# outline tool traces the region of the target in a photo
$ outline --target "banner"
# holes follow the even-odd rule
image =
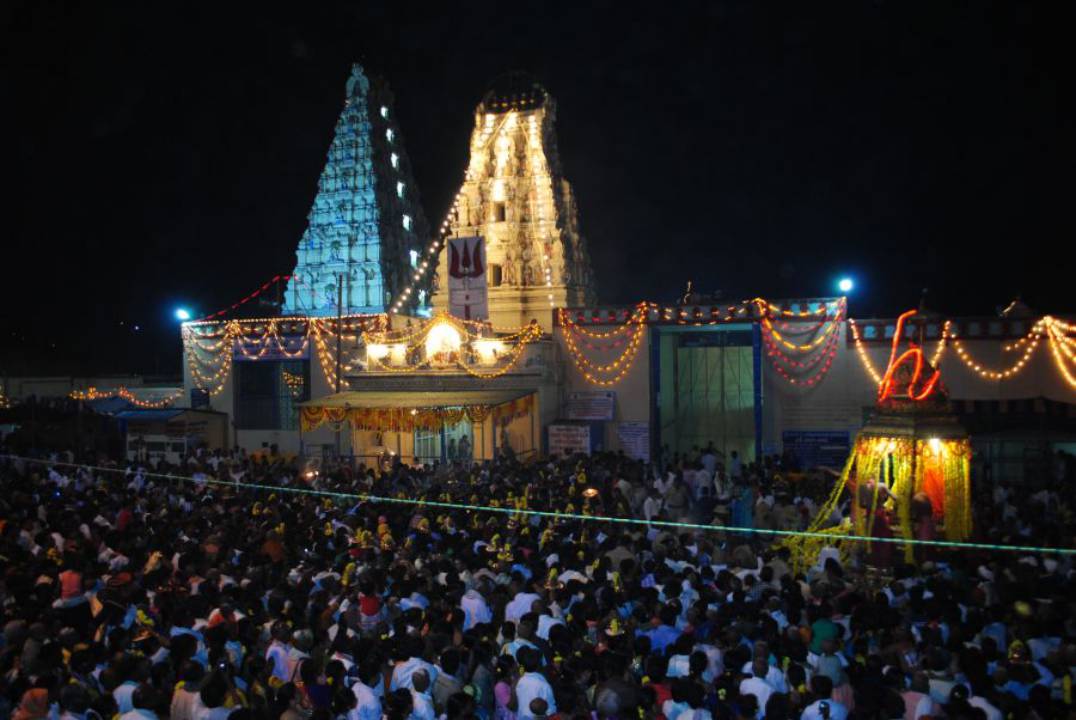
[[[551,455],[555,454],[562,458],[569,457],[578,453],[590,455],[590,427],[586,425],[550,425],[547,430],[548,436],[548,453]]]
[[[449,314],[465,320],[484,320],[488,318],[488,295],[486,270],[487,262],[484,237],[463,237],[448,239],[448,262]]]
[[[646,462],[650,462],[650,435],[648,422],[620,422],[617,426],[617,432],[620,449],[630,458]]]
[[[614,412],[615,392],[611,391],[583,391],[569,393],[567,404],[567,418],[574,420],[612,420]]]
[[[850,451],[850,440],[848,432],[836,431],[817,431],[785,430],[782,434],[782,449],[791,453],[798,461],[801,469],[806,470],[819,466],[838,468],[842,467]]]

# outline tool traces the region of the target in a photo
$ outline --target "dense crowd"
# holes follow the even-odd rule
[[[827,474],[796,473],[786,457],[751,464],[704,447],[657,469],[614,454],[522,463],[510,457],[413,468],[396,460],[380,468],[309,466],[242,454],[196,453],[176,467],[94,462],[92,467],[0,458],[0,599],[4,613],[0,652],[0,718],[232,720],[434,720],[542,720],[549,718],[644,720],[773,720],[1062,718],[1072,716],[1072,683],[1076,668],[1076,594],[1072,555],[962,550],[939,554],[915,566],[871,567],[853,556],[824,552],[819,563],[803,568],[771,536],[665,525],[662,520],[762,529],[805,527],[833,482]],[[1057,455],[1048,483],[975,488],[977,540],[1073,547],[1072,457]],[[560,510],[576,518],[528,514],[526,510]],[[633,518],[635,522],[609,522],[585,516]],[[476,512],[459,504],[496,508]]]

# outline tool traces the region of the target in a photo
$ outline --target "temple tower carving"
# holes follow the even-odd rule
[[[589,305],[593,300],[593,275],[585,241],[580,232],[575,200],[570,184],[563,176],[555,136],[555,102],[546,90],[529,76],[514,73],[498,79],[475,110],[475,127],[470,139],[470,159],[458,200],[458,210],[450,219],[450,236],[482,235],[487,241],[490,319],[495,325],[515,327],[536,319],[548,332],[552,327],[552,308]],[[447,253],[441,252],[433,301],[435,309],[447,309]]]
[[[284,294],[282,313],[321,316],[337,314],[338,284],[343,283],[342,313],[382,313],[406,284],[415,263],[430,235],[399,127],[395,119],[392,93],[383,81],[368,79],[360,65],[354,64],[346,86],[346,96],[308,218],[308,225],[296,250],[296,265]],[[418,292],[409,305],[417,306]]]

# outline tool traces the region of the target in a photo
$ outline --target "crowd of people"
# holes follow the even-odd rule
[[[194,453],[181,464],[150,467],[58,454],[40,460],[0,457],[0,600],[4,614],[0,650],[0,720],[155,720],[379,720],[543,720],[547,718],[645,720],[1041,719],[1071,717],[1076,660],[1076,589],[1072,554],[965,549],[936,554],[929,562],[872,568],[853,554],[828,553],[806,568],[762,529],[805,527],[833,482],[827,474],[795,473],[787,456],[749,463],[709,447],[673,459],[660,470],[615,454],[521,462],[512,457],[417,467],[395,462],[386,467],[312,466],[238,453]],[[977,540],[1073,548],[1072,458],[1058,455],[1058,482],[975,488]]]

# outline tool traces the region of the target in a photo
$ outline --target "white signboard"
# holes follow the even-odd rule
[[[485,242],[483,237],[463,237],[448,239],[448,265],[449,311],[452,316],[467,320],[484,320],[488,318],[488,301]]]
[[[590,454],[590,427],[585,425],[549,425],[548,430],[548,451],[550,455],[555,454],[561,457],[567,457],[579,453]]]
[[[583,391],[569,393],[567,405],[567,418],[575,420],[612,420],[614,412],[615,392],[611,391]]]
[[[617,424],[617,432],[620,448],[629,458],[650,462],[650,439],[648,422],[622,422]]]

